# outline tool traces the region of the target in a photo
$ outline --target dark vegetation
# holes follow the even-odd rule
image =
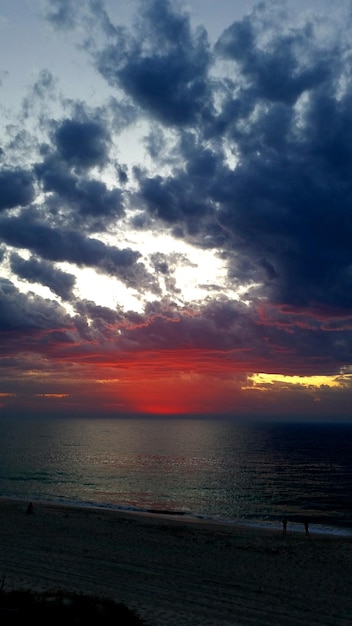
[[[51,592],[36,593],[28,590],[22,590],[8,591],[0,590],[0,626],[10,626],[24,624],[32,620],[36,626],[63,626],[79,626],[89,624],[95,624],[101,626],[148,626],[137,615],[136,613],[123,604],[99,596],[71,593],[58,590]]]

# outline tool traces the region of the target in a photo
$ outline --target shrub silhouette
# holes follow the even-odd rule
[[[0,596],[0,626],[8,626],[24,624],[33,619],[36,626],[63,626],[79,626],[88,624],[95,624],[101,626],[147,626],[145,622],[140,619],[137,614],[122,603],[117,603],[112,600],[98,596],[66,592],[58,590],[51,592],[36,593],[28,590],[18,590],[5,592],[1,589]]]

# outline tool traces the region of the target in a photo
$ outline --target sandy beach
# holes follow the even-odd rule
[[[136,612],[150,626],[229,626],[268,625],[352,626],[352,539],[319,535],[287,532],[286,538],[279,532],[239,527],[233,528],[194,523],[185,524],[182,520],[137,515],[104,510],[60,506],[44,503],[34,503],[34,515],[26,515],[27,502],[0,499],[0,576],[5,590],[21,588],[43,591],[57,589],[102,595],[124,603]]]

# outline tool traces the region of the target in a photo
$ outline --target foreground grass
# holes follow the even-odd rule
[[[124,605],[115,602],[109,599],[98,596],[71,593],[58,590],[51,592],[37,593],[26,590],[5,591],[0,589],[0,626],[7,626],[21,624],[33,619],[36,626],[63,626],[77,626],[89,624],[96,624],[100,626],[147,626],[135,613]]]

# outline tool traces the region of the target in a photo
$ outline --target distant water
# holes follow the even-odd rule
[[[204,420],[179,418],[111,419],[44,418],[0,419],[0,496],[141,511],[153,511],[163,514],[261,526],[279,527],[283,515],[289,519],[289,529],[302,531],[302,516],[309,516],[312,531],[352,535],[352,425],[282,424],[239,425],[223,419]]]

